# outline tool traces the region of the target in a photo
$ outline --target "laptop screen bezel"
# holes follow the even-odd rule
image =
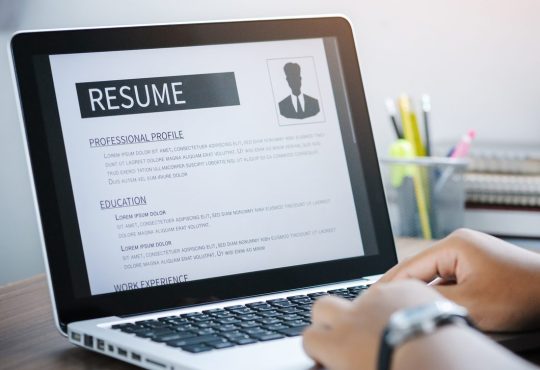
[[[129,315],[201,304],[218,300],[226,300],[349,280],[382,273],[396,263],[397,259],[387,210],[351,25],[343,17],[322,17],[316,18],[266,20],[165,25],[30,32],[16,34],[12,39],[11,47],[37,201],[58,321],[63,331],[70,322],[101,317]],[[37,74],[34,64],[35,57],[55,54],[142,49],[297,39],[334,37],[337,41],[347,99],[355,103],[349,106],[355,137],[361,138],[361,145],[357,145],[362,169],[362,181],[355,183],[351,177],[352,187],[363,186],[368,204],[357,216],[368,218],[371,230],[361,230],[363,242],[375,243],[379,253],[372,255],[193,281],[188,283],[78,298],[73,289],[73,274],[87,274],[83,259],[80,271],[71,271],[68,267],[68,248],[64,236],[68,232],[75,236],[79,231],[76,218],[65,231],[59,210],[60,204],[74,207],[73,194],[71,186],[63,185],[60,193],[53,175],[70,177],[67,162],[52,165],[44,137],[49,134],[45,126],[52,123],[43,118],[43,108],[51,102],[41,101]],[[57,135],[53,139],[63,146],[63,137]]]

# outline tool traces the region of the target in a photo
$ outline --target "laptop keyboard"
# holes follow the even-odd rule
[[[317,298],[327,295],[333,295],[352,300],[362,293],[369,286],[363,285],[346,288],[319,292],[239,305],[188,313],[177,316],[167,316],[156,319],[139,321],[114,325],[111,328],[159,343],[163,343],[171,347],[179,348],[190,353],[197,353],[289,337],[301,335],[303,331],[311,322],[311,306]]]

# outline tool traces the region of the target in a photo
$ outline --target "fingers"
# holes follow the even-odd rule
[[[327,356],[328,346],[328,338],[329,334],[327,330],[326,330],[321,327],[312,325],[306,329],[303,333],[303,346],[306,354],[319,364],[324,364]]]
[[[333,351],[331,347],[335,341],[331,338],[335,335],[332,329],[337,321],[352,307],[352,303],[347,300],[333,296],[327,296],[319,299],[314,303],[312,310],[312,325],[305,330],[303,334],[303,345],[307,354],[319,364],[326,364]]]
[[[396,280],[409,279],[418,279],[428,283],[437,277],[445,279],[453,279],[456,275],[456,266],[458,265],[459,255],[457,248],[452,248],[451,242],[447,240],[443,240],[436,245],[401,263],[395,266],[386,273],[379,281],[383,283]]]
[[[333,296],[326,296],[328,297],[323,297],[317,300],[313,306],[312,311],[312,321],[314,325],[329,326],[331,327],[334,322],[347,310],[351,307],[352,303],[344,299]]]

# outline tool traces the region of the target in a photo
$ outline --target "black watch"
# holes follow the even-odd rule
[[[440,300],[431,303],[401,310],[394,313],[391,317],[382,335],[379,352],[378,363],[378,370],[390,370],[392,355],[395,348],[412,338],[427,334],[434,332],[437,328],[450,323],[465,323],[470,326],[473,326],[468,316],[468,312],[465,308],[447,300]]]

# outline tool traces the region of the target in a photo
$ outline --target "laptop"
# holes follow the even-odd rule
[[[315,365],[302,350],[302,331],[310,324],[311,306],[318,297],[330,294],[354,300],[381,274],[397,262],[351,25],[344,17],[326,17],[23,32],[14,35],[11,42],[12,59],[41,235],[56,323],[59,331],[74,345],[148,369],[306,369]]]

